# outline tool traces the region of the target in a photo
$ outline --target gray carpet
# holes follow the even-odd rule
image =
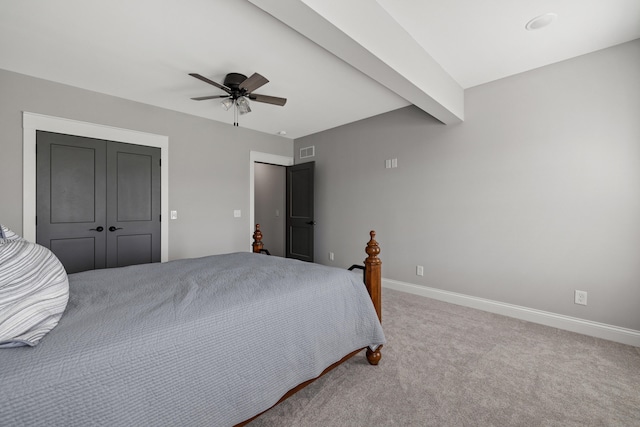
[[[379,367],[369,366],[363,354],[359,354],[327,375],[253,421],[250,426],[490,426],[640,426],[640,349],[405,293],[383,289],[383,326],[388,341]]]

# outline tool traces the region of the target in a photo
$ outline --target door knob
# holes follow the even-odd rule
[[[311,225],[316,225],[316,221],[310,221],[306,222],[306,224]]]
[[[108,230],[111,232],[115,232],[114,231],[122,229],[121,227],[110,226]]]
[[[101,232],[105,229],[101,226],[96,227],[98,228],[94,228],[90,229],[90,231],[94,231]]]

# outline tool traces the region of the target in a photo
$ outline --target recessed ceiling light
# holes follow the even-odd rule
[[[559,16],[554,13],[546,13],[536,17],[530,20],[525,26],[526,29],[530,31],[540,29],[549,25]]]

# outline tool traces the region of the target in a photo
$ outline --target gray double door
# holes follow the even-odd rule
[[[37,242],[48,248],[60,259],[68,273],[160,261],[160,148],[149,147],[54,133],[37,131]]]

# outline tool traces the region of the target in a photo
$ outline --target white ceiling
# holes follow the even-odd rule
[[[413,104],[448,124],[463,119],[463,89],[628,41],[640,38],[640,0],[421,0],[107,0],[0,0],[0,68],[231,124],[234,113],[220,109],[218,100],[195,102],[189,98],[223,92],[187,75],[196,72],[221,83],[228,71],[250,75],[257,71],[271,81],[255,92],[289,99],[284,107],[252,102],[252,113],[240,117],[240,126],[271,134],[285,130],[288,138],[296,138]],[[533,17],[548,12],[555,12],[559,17],[551,26],[535,31],[526,31],[523,26]]]

